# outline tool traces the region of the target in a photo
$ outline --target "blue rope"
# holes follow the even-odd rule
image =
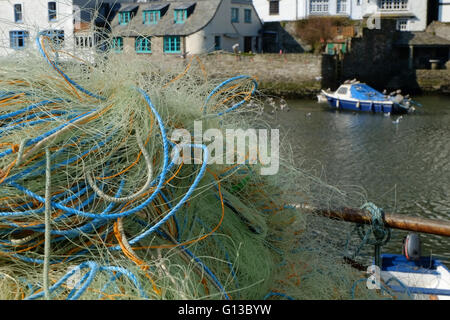
[[[96,94],[93,93],[87,90],[71,79],[61,70],[56,66],[56,63],[52,63],[48,58],[45,53],[41,45],[40,41],[40,37],[46,33],[44,32],[39,32],[36,38],[36,43],[41,54],[45,59],[48,63],[51,66],[55,69],[71,84],[80,91],[92,97],[96,98],[100,100],[105,100],[105,98]]]
[[[208,96],[205,101],[203,108],[203,113],[206,114],[207,108],[207,104],[214,94],[222,88],[222,87],[231,82],[242,79],[251,79],[254,85],[254,87],[251,93],[252,96],[256,91],[258,86],[258,85],[256,81],[251,77],[246,75],[242,75],[240,76],[236,76],[224,81],[213,89]],[[239,102],[235,104],[231,107],[224,111],[217,114],[217,116],[221,116],[225,114],[234,110],[246,102],[245,98]]]

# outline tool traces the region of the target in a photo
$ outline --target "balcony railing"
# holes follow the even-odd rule
[[[379,10],[384,11],[403,11],[408,10],[408,0],[379,0],[378,3]]]

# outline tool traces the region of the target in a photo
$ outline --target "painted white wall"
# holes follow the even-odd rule
[[[406,31],[423,31],[426,29],[427,17],[427,1],[423,0],[408,0],[407,9],[403,10],[383,10],[379,7],[378,0],[365,0],[363,6],[363,16],[374,14],[383,16],[383,14],[411,14],[415,17],[407,17],[403,18],[399,17],[399,19],[408,19]]]
[[[48,1],[36,0],[0,0],[0,55],[6,55],[17,51],[10,48],[10,31],[29,31],[29,36],[26,43],[29,48],[35,48],[35,38],[38,31],[47,30],[64,30],[65,39],[64,44],[65,49],[73,48],[73,43],[72,39],[73,31],[73,26],[72,15],[73,5],[72,1],[66,0],[62,0],[56,1],[56,5],[57,17],[55,21],[48,21]],[[15,23],[14,18],[14,4],[22,4],[22,23]]]
[[[263,22],[286,21],[291,21],[298,20],[304,16],[299,16],[300,9],[302,13],[305,11],[297,7],[305,0],[279,0],[279,15],[269,15],[269,2],[271,1],[265,0],[253,0],[253,4],[259,16]]]
[[[416,17],[417,18],[410,19],[408,25],[407,30],[410,31],[423,31],[426,29],[427,25],[427,7],[428,9],[427,1],[423,1],[411,0],[409,1],[410,9],[409,9]]]
[[[253,3],[259,15],[264,22],[285,21],[293,21],[307,18],[311,13],[311,0],[279,0],[279,15],[269,15],[269,0],[253,0]],[[362,19],[362,3],[368,0],[346,0],[346,10],[343,12],[337,12],[337,0],[328,0],[328,12],[324,15],[334,16],[338,15],[339,16],[343,15],[351,17],[353,19]]]
[[[64,30],[65,41],[64,42],[64,50],[70,51],[74,51],[74,19],[80,16],[79,10],[87,9],[90,11],[101,2],[109,3],[126,2],[132,2],[132,0],[55,0],[57,11],[57,17],[55,21],[48,21],[48,0],[0,0],[0,56],[4,56],[18,51],[10,48],[10,31],[28,31],[29,35],[27,42],[28,49],[36,48],[35,43],[35,38],[38,32],[44,30]],[[21,4],[23,18],[22,23],[15,23],[14,16],[14,4]]]
[[[262,24],[258,16],[256,11],[251,2],[227,0],[223,0],[220,5],[214,17],[203,29],[196,33],[186,37],[186,51],[189,54],[196,54],[214,51],[214,42],[215,36],[220,36],[222,49],[226,51],[231,51],[234,44],[238,43],[242,52],[244,48],[244,37],[249,36],[253,37],[253,42],[260,36],[259,32],[262,28]],[[231,23],[231,8],[239,8],[239,22],[235,23]],[[244,18],[244,9],[248,9],[252,10],[252,16],[251,23],[245,23]],[[258,47],[261,48],[260,37]],[[256,46],[254,42],[252,47]]]
[[[406,12],[414,14],[415,18],[409,18],[407,31],[424,31],[426,27],[427,9],[427,0],[408,0],[408,10],[395,10],[387,11],[379,9],[379,0],[346,0],[346,8],[345,12],[339,13],[337,4],[338,0],[328,0],[328,12],[318,15],[334,16],[347,16],[354,20],[360,20],[372,14],[385,13],[393,13]],[[306,18],[310,16],[317,15],[311,12],[311,0],[279,0],[279,5],[280,11],[279,15],[269,15],[269,0],[253,0],[254,5],[263,22],[284,21],[292,21]],[[445,6],[441,5],[442,17],[443,21],[450,21],[450,4]],[[440,0],[441,2],[450,3],[450,0]]]
[[[450,0],[440,0],[439,11],[439,21],[444,22],[450,22]]]

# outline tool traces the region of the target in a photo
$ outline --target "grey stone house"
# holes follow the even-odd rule
[[[184,55],[197,54],[219,50],[232,51],[234,46],[239,43],[239,50],[245,52],[259,52],[261,48],[261,34],[262,24],[250,0],[200,0],[192,1],[180,0],[174,1],[167,0],[163,1],[153,1],[142,3],[123,3],[111,23],[112,35],[112,50],[128,54],[171,55],[175,54]]]

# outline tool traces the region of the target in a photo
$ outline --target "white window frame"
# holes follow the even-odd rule
[[[313,14],[320,14],[329,13],[329,0],[310,0],[310,13]]]
[[[346,13],[347,13],[347,4],[348,4],[347,0],[337,0],[336,12],[339,14]]]
[[[398,19],[396,23],[396,29],[399,31],[407,31],[408,29],[409,23],[409,19]]]

